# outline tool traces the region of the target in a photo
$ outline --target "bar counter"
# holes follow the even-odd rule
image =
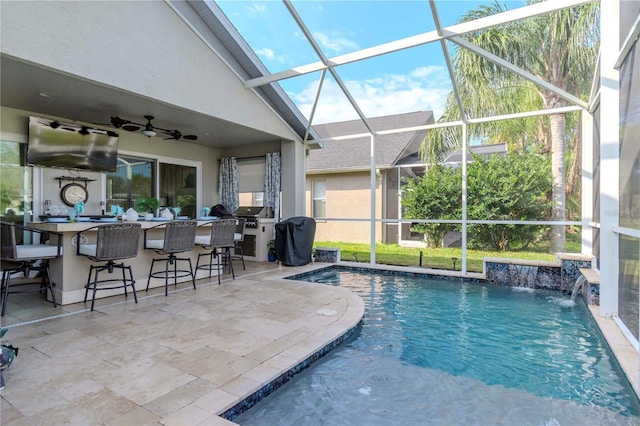
[[[63,255],[59,258],[50,260],[50,267],[52,278],[55,283],[56,299],[60,304],[65,305],[84,301],[85,293],[84,287],[87,282],[89,272],[89,268],[92,263],[98,265],[102,263],[94,263],[85,257],[76,255],[76,246],[73,240],[76,233],[100,225],[108,224],[113,222],[92,221],[88,222],[61,223],[57,222],[29,222],[26,226],[39,230],[56,232],[62,234]],[[154,257],[163,257],[152,250],[144,249],[144,235],[141,235],[138,256],[134,258],[122,260],[126,264],[132,266],[137,292],[144,291],[146,287],[151,261]],[[193,251],[177,254],[182,258],[190,257],[194,271],[199,253],[206,253],[204,249],[196,246]],[[99,290],[96,294],[96,299],[124,293],[122,288],[112,290]],[[209,235],[210,229],[207,225],[208,221],[199,220],[197,235]],[[162,225],[162,221],[140,221],[142,234],[144,230]],[[149,237],[161,239],[164,233],[163,226],[148,232]],[[152,278],[149,288],[164,286],[164,279]],[[84,234],[87,238],[89,244],[96,242],[94,232],[89,231]],[[208,271],[197,271],[196,279],[208,277]],[[190,281],[190,277],[178,278],[178,282]],[[185,285],[191,287],[191,283],[179,285],[179,289]],[[216,276],[216,271],[212,271],[212,278]],[[103,272],[100,276],[105,278],[107,273]],[[90,303],[91,295],[89,295],[88,303]],[[207,257],[203,261],[208,262]],[[120,274],[116,270],[114,274]],[[174,281],[170,279],[170,284]]]

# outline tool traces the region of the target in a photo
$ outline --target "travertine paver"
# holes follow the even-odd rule
[[[20,348],[19,358],[5,374],[7,386],[2,392],[2,425],[23,424],[121,425],[132,424],[180,425],[189,424],[231,424],[216,416],[292,367],[357,324],[361,319],[364,308],[359,298],[342,288],[287,280],[281,277],[325,265],[309,265],[301,268],[278,268],[224,281],[221,286],[200,282],[196,290],[181,286],[167,297],[152,293],[147,297],[141,291],[138,305],[118,297],[98,300],[96,311],[89,312],[75,305],[76,313],[64,316],[73,306],[61,306],[59,317],[12,327],[7,336],[9,341]],[[336,315],[317,314],[329,310]],[[21,308],[13,307],[10,311],[18,312]],[[14,324],[17,318],[8,318]]]

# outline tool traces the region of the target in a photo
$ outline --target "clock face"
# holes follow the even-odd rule
[[[86,189],[83,185],[76,183],[70,183],[61,188],[61,198],[63,202],[67,205],[71,207],[80,202],[86,202],[88,199],[88,193]]]

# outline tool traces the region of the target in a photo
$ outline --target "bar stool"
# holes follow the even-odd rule
[[[232,255],[232,259],[240,259],[242,262],[243,270],[246,270],[243,253],[243,247],[246,218],[237,218],[236,223],[234,235],[234,255]]]
[[[51,277],[48,260],[60,257],[62,253],[62,235],[58,233],[28,228],[24,226],[9,222],[0,222],[1,249],[2,273],[2,278],[0,286],[2,302],[1,316],[5,315],[6,307],[9,294],[19,293],[44,292],[46,297],[47,289],[50,293],[53,305],[57,307],[54,289],[55,284]],[[17,244],[16,237],[16,231],[30,234],[32,239],[39,234],[41,242],[32,244]],[[38,272],[40,276],[40,281],[29,281],[30,271]],[[13,283],[11,281],[12,276],[20,272],[25,276],[25,280],[19,280]],[[44,244],[52,234],[57,236],[57,245]]]
[[[200,235],[195,238],[195,244],[207,250],[207,253],[199,253],[197,263],[196,270],[209,270],[209,278],[211,278],[211,274],[214,269],[218,271],[218,284],[222,283],[220,277],[223,271],[221,267],[221,256],[225,255],[225,264],[229,265],[233,280],[235,276],[231,259],[231,249],[235,247],[234,237],[236,226],[236,219],[219,219],[200,225],[201,227],[210,225],[211,227],[209,235]],[[209,256],[209,263],[200,265],[200,260],[202,256]],[[217,259],[217,263],[212,262],[215,256]]]
[[[173,278],[175,287],[177,284],[177,278],[190,276],[192,281],[194,290],[196,289],[195,276],[190,258],[177,258],[176,254],[193,250],[197,226],[197,221],[193,220],[181,220],[167,222],[144,230],[144,248],[152,250],[159,254],[169,256],[162,258],[154,258],[152,261],[148,278],[146,291],[148,291],[151,278],[165,278],[165,296],[168,296],[168,284],[169,278]],[[147,232],[161,227],[164,227],[164,237],[161,239],[153,239]],[[155,262],[164,262],[165,266],[164,270],[153,272]],[[188,262],[189,270],[183,269],[178,269],[177,264],[180,260]],[[173,265],[173,270],[169,270],[169,265]]]
[[[94,262],[107,262],[102,265],[90,265],[89,273],[85,289],[84,303],[86,303],[89,290],[92,290],[91,312],[94,310],[95,300],[97,290],[105,290],[123,288],[125,297],[128,297],[127,287],[131,286],[135,302],[137,304],[137,297],[134,279],[131,266],[123,263],[118,263],[114,261],[136,257],[138,253],[141,224],[137,223],[115,223],[91,227],[75,234],[74,238],[76,242],[76,254],[85,257]],[[83,233],[97,231],[96,244],[81,244]],[[99,273],[106,270],[110,275],[115,269],[121,269],[123,278],[110,278],[99,280]],[[125,275],[125,270],[129,271],[129,279]],[[95,272],[93,280],[91,275]]]

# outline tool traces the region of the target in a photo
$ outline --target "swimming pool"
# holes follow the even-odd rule
[[[548,425],[603,424],[640,424],[640,404],[601,336],[584,303],[574,303],[554,292],[438,280],[409,275],[364,272],[331,266],[296,279],[327,283],[350,288],[364,299],[366,308],[362,326],[355,338],[338,348],[253,408],[233,420],[243,425],[338,424],[342,425],[435,424],[542,424]]]

